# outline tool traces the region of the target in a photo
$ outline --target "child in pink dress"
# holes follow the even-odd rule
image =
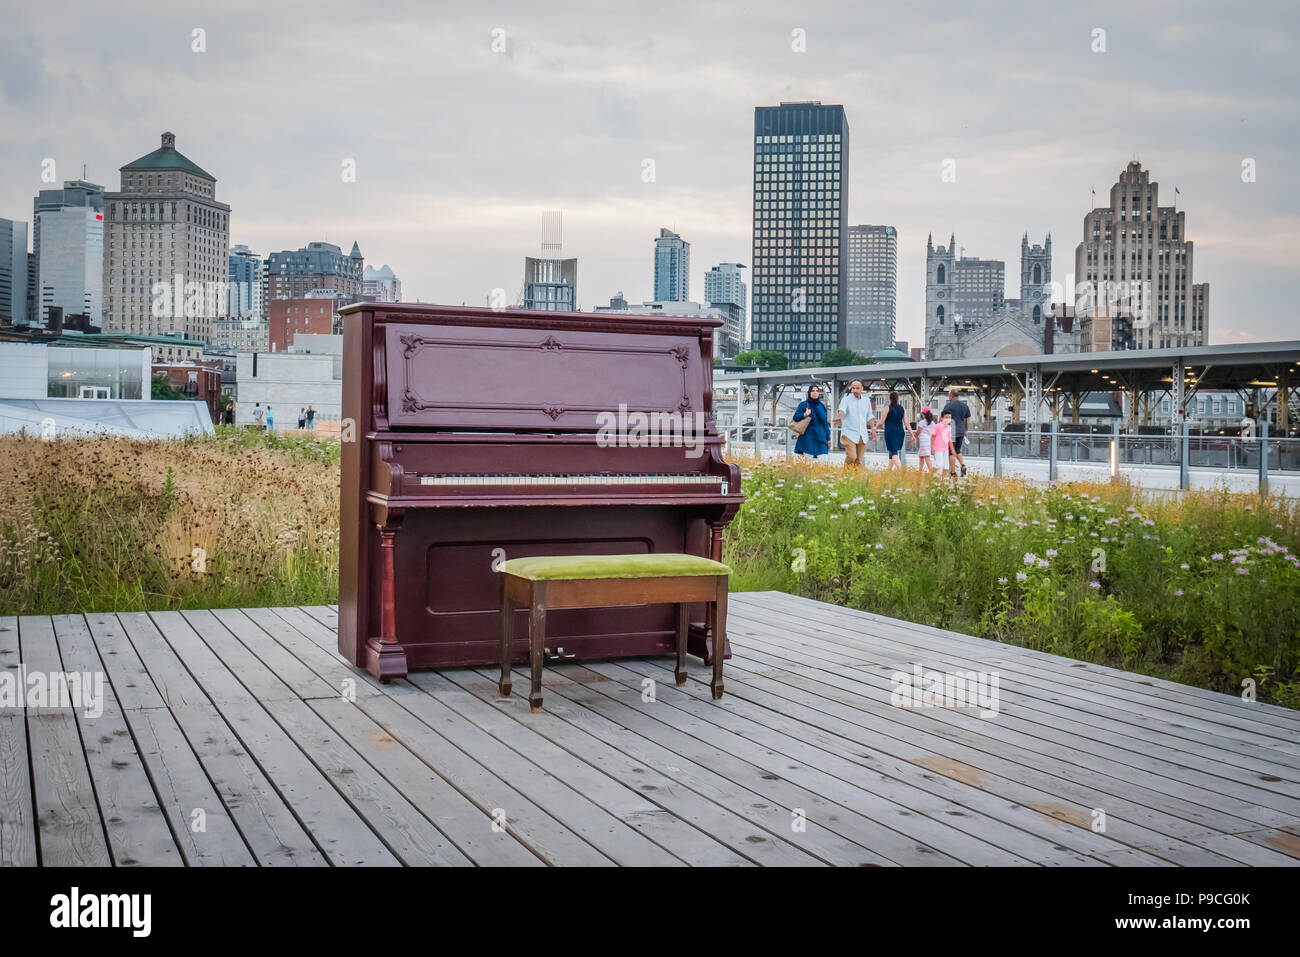
[[[951,414],[946,412],[933,427],[932,436],[932,450],[934,465],[937,471],[947,470],[949,466],[949,461],[948,457],[951,444],[952,433]]]

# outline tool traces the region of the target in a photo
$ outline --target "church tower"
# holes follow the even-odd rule
[[[927,351],[931,348],[934,335],[953,332],[955,243],[954,233],[947,248],[933,246],[932,235],[927,238],[926,315],[925,335]]]
[[[1043,245],[1029,245],[1027,232],[1022,238],[1020,300],[1022,313],[1036,325],[1041,325],[1044,317],[1050,310],[1051,286],[1051,237],[1049,232]]]

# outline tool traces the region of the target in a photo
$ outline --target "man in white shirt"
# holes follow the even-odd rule
[[[863,394],[863,383],[855,379],[851,384],[850,392],[841,399],[834,422],[841,427],[841,441],[845,449],[846,465],[861,465],[867,446],[866,435],[872,417],[871,401]]]

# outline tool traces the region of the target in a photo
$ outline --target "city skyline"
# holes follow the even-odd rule
[[[260,10],[261,31],[244,30],[240,3],[194,14],[194,25],[158,22],[144,5],[127,3],[111,12],[65,4],[40,13],[17,9],[0,48],[0,114],[10,134],[0,148],[0,216],[24,219],[33,195],[79,177],[106,185],[165,128],[219,181],[222,201],[232,206],[230,242],[268,251],[320,240],[372,249],[402,277],[405,299],[478,305],[497,287],[515,297],[519,257],[533,248],[538,211],[563,207],[567,221],[566,254],[583,261],[582,308],[589,309],[622,290],[630,301],[652,298],[644,245],[665,223],[691,241],[696,263],[749,262],[752,212],[752,117],[755,106],[810,99],[843,104],[851,127],[848,223],[887,223],[899,229],[897,338],[923,340],[926,234],[956,232],[973,255],[1013,262],[1020,234],[1060,236],[1053,276],[1072,273],[1067,249],[1120,170],[1137,157],[1170,198],[1176,185],[1197,249],[1196,279],[1215,286],[1210,342],[1287,338],[1293,325],[1284,305],[1295,276],[1288,249],[1300,235],[1300,195],[1285,162],[1296,141],[1295,66],[1287,61],[1297,15],[1281,4],[1257,22],[1222,12],[1186,11],[1176,27],[1159,14],[1114,4],[1023,19],[1005,4],[965,15],[940,7],[866,12],[841,3],[807,11],[757,10],[740,25],[719,11],[693,11],[691,29],[669,30],[661,10],[606,17],[578,5],[428,15],[406,7],[411,30],[332,19],[344,7],[326,3],[310,22],[279,10]],[[238,92],[297,84],[296,56],[345,44],[349,55],[331,59],[330,123],[256,106]],[[87,25],[84,38],[61,29],[60,9]],[[428,97],[428,89],[472,89],[476,97]],[[103,47],[93,39],[106,31],[130,40]],[[46,158],[58,164],[54,182],[40,181]],[[1254,160],[1255,182],[1243,182],[1244,161]],[[572,122],[552,124],[556,102]],[[1103,28],[1106,52],[1092,51]],[[343,181],[351,159],[356,181]]]

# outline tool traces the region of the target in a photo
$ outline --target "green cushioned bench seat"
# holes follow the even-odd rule
[[[497,571],[530,581],[544,581],[729,575],[731,570],[725,564],[694,555],[674,553],[647,554],[548,556],[513,559],[502,562]]]
[[[676,553],[602,555],[538,556],[513,559],[499,563],[501,598],[499,631],[501,674],[498,684],[500,696],[510,698],[516,611],[528,610],[528,654],[531,672],[530,707],[534,713],[541,712],[543,658],[547,649],[546,623],[548,611],[656,604],[677,605],[676,684],[685,685],[688,678],[685,665],[693,604],[706,604],[705,641],[714,671],[710,687],[715,701],[723,696],[722,663],[726,653],[726,605],[730,568],[723,563],[695,555]]]

